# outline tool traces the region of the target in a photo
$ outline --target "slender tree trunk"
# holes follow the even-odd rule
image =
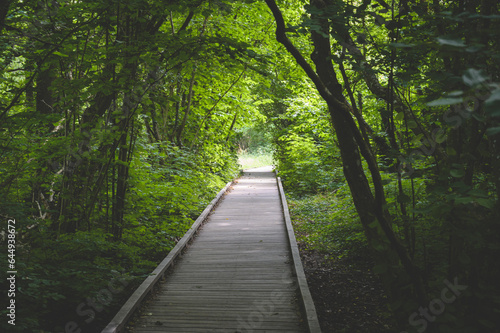
[[[237,111],[235,114],[230,126],[229,131],[228,129],[228,133],[226,137],[226,142],[228,142],[230,138],[231,134],[232,131],[236,123],[238,116],[239,112]]]
[[[124,98],[121,118],[119,122],[120,134],[118,141],[118,148],[117,171],[115,201],[114,199],[112,211],[111,231],[116,241],[117,240],[121,239],[123,228],[123,219],[125,211],[127,187],[129,171],[129,162],[130,146],[128,138],[129,128],[131,133],[133,132],[133,126],[130,126],[131,116],[133,107],[130,94],[133,93],[127,93]],[[132,135],[130,135],[130,143],[132,140]]]
[[[243,76],[246,70],[246,66],[237,78],[236,78],[226,90],[219,98],[214,104],[207,112],[204,117],[196,132],[192,143],[191,144],[191,148],[193,148],[196,143],[197,143],[200,132],[203,126],[207,120],[211,117],[212,113],[215,109],[218,104],[226,95],[239,81]],[[202,141],[204,140],[199,140]]]
[[[36,104],[36,113],[46,125],[36,131],[38,135],[42,137],[53,131],[55,127],[52,123],[47,121],[47,117],[54,113],[54,98],[51,90],[54,79],[54,65],[47,65],[47,68],[41,71],[36,78],[36,94],[35,98]],[[43,189],[43,184],[47,185],[47,180],[52,178],[55,170],[61,168],[57,161],[43,160],[38,164],[32,184],[32,203],[33,209],[39,210],[39,215],[45,217],[48,215],[42,213],[43,210],[49,212],[55,209],[53,197],[47,189]],[[50,156],[54,153],[53,148],[46,148],[51,150],[47,152]]]
[[[190,81],[189,89],[187,97],[187,102],[183,118],[178,130],[177,129],[177,133],[176,137],[178,146],[182,146],[182,135],[187,122],[187,120],[191,110],[192,99],[193,95],[193,90],[196,74],[197,67],[196,69],[196,66],[193,70]]]

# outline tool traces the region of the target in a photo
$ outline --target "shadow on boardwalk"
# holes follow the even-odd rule
[[[205,224],[192,244],[181,258],[146,309],[143,309],[143,315],[131,331],[139,333],[154,332],[219,332],[223,333],[270,332],[276,333],[281,332],[293,333],[306,331],[297,302],[298,297],[297,282],[294,277],[289,243],[278,189],[275,176],[270,167],[245,170],[243,175],[224,198]]]

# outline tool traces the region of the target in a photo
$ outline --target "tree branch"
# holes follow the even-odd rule
[[[321,96],[327,101],[332,99],[333,97],[332,93],[329,91],[316,73],[310,65],[305,59],[297,48],[293,44],[286,35],[285,25],[283,17],[281,12],[274,0],[264,0],[270,9],[275,19],[276,23],[276,37],[277,41],[284,45],[288,52],[294,57],[296,61],[302,68],[313,82]]]

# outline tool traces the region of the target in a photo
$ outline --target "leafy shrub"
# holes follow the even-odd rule
[[[48,232],[32,233],[29,242],[18,248],[17,259],[17,267],[18,271],[16,301],[19,310],[18,317],[23,319],[16,322],[16,329],[32,331],[42,328],[50,330],[56,327],[63,330],[65,320],[70,320],[74,315],[77,305],[88,298],[93,296],[100,290],[107,287],[110,280],[119,272],[127,272],[124,277],[144,276],[155,267],[155,262],[146,260],[138,255],[138,248],[122,243],[109,241],[112,236],[101,231],[87,232],[82,231],[71,234],[65,234],[55,240]],[[105,313],[113,309],[119,299],[115,296],[114,303],[105,307]],[[1,313],[5,317],[5,310]]]
[[[20,223],[18,241],[17,268],[22,274],[18,275],[18,317],[23,319],[16,323],[15,330],[34,332],[41,329],[49,331],[64,331],[65,322],[74,321],[85,326],[85,331],[98,331],[134,289],[156,266],[169,252],[219,190],[238,173],[236,156],[221,145],[212,143],[205,149],[198,152],[169,145],[139,143],[130,170],[129,186],[122,239],[118,241],[105,229],[107,222],[98,227],[96,221],[91,221],[92,230],[57,235],[44,223],[18,215]],[[106,290],[109,281],[118,276],[127,282],[127,288],[116,295],[98,311],[94,311],[96,317],[80,316],[75,312],[78,306],[98,297],[101,290]],[[96,215],[101,219],[106,219],[106,209],[102,208]],[[4,327],[7,321],[1,321],[0,330],[11,331],[12,327]],[[0,284],[3,290],[7,290],[6,278],[4,275]],[[0,255],[0,260],[7,261],[5,250]],[[4,318],[7,310],[3,309],[0,313]],[[13,207],[12,212],[20,208]]]
[[[272,153],[270,149],[264,148],[259,148],[256,152],[250,153],[244,152],[240,152],[238,157],[238,161],[242,169],[255,168],[265,166],[273,165],[273,160]]]
[[[334,193],[326,193],[303,196],[299,198],[288,197],[291,216],[296,234],[299,241],[310,246],[310,248],[321,252],[326,253],[330,256],[339,258],[366,247],[367,243],[360,223],[350,198],[348,189],[345,184]]]
[[[280,140],[285,152],[281,157],[277,157],[278,164],[277,168],[279,175],[283,178],[285,186],[289,189],[298,194],[303,194],[314,193],[318,191],[330,191],[336,189],[339,185],[341,181],[341,170],[334,166],[335,152],[326,142],[315,142],[312,137],[302,136],[293,133],[285,137],[280,138]]]

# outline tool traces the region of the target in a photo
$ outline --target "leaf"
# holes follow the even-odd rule
[[[447,96],[454,97],[461,96],[465,93],[461,90],[458,90],[454,91],[447,93]]]
[[[480,198],[489,198],[489,196],[487,192],[483,190],[479,189],[473,189],[468,192],[469,195]]]
[[[488,77],[482,75],[481,70],[477,70],[472,68],[469,68],[463,76],[462,74],[462,79],[465,84],[472,87],[483,83],[487,81]]]
[[[420,143],[422,139],[425,136],[423,135],[425,134],[421,133],[419,134],[411,140],[412,145],[413,144],[417,144]]]
[[[405,119],[404,118],[404,112],[399,112],[401,113],[398,113],[394,119],[397,120],[397,121]]]
[[[63,57],[69,57],[69,56],[58,51],[53,52],[54,55],[57,55]]]
[[[466,48],[466,52],[473,53],[474,53],[478,52],[484,48],[482,45],[472,45],[474,46],[470,46]]]
[[[374,14],[375,20],[375,24],[379,26],[383,25],[386,21],[386,20],[383,16],[376,14]]]
[[[432,107],[439,106],[452,105],[461,103],[464,101],[463,98],[459,97],[461,98],[442,98],[426,103],[427,105]]]
[[[457,39],[450,39],[439,37],[438,36],[437,40],[439,44],[448,46],[459,47],[465,47],[465,43],[463,40]]]
[[[454,203],[457,204],[468,204],[473,202],[473,198],[471,197],[457,197],[454,199]]]
[[[495,323],[485,319],[479,319],[478,321],[482,326],[494,329],[494,328],[498,328],[497,327]]]
[[[272,99],[261,99],[263,100],[258,100],[253,103],[256,106],[264,105],[266,104],[270,104],[274,102]]]
[[[437,131],[435,139],[436,143],[440,144],[446,141],[447,137],[446,132],[443,130]]]
[[[413,129],[413,128],[417,128],[418,126],[416,122],[417,121],[411,120],[410,119],[407,123],[408,128]]]
[[[416,44],[412,44],[398,43],[390,43],[389,45],[395,48],[411,48],[416,46]]]
[[[476,198],[475,201],[480,205],[484,207],[489,209],[493,209],[495,204],[495,203],[492,199],[482,198]]]
[[[446,149],[446,153],[450,156],[455,156],[457,153],[455,149],[451,147],[447,147]]]
[[[393,181],[390,179],[384,179],[381,181],[383,185],[388,185]]]
[[[397,300],[391,303],[390,304],[391,310],[393,310],[393,311],[398,309],[402,307],[404,303],[402,300]]]
[[[485,113],[486,113],[493,117],[497,117],[500,116],[500,88],[497,88],[497,89],[493,91],[491,95],[487,98],[484,104],[484,109]]]
[[[486,132],[486,135],[491,136],[492,136],[496,135],[500,133],[500,127],[491,127],[493,128],[488,128]]]

